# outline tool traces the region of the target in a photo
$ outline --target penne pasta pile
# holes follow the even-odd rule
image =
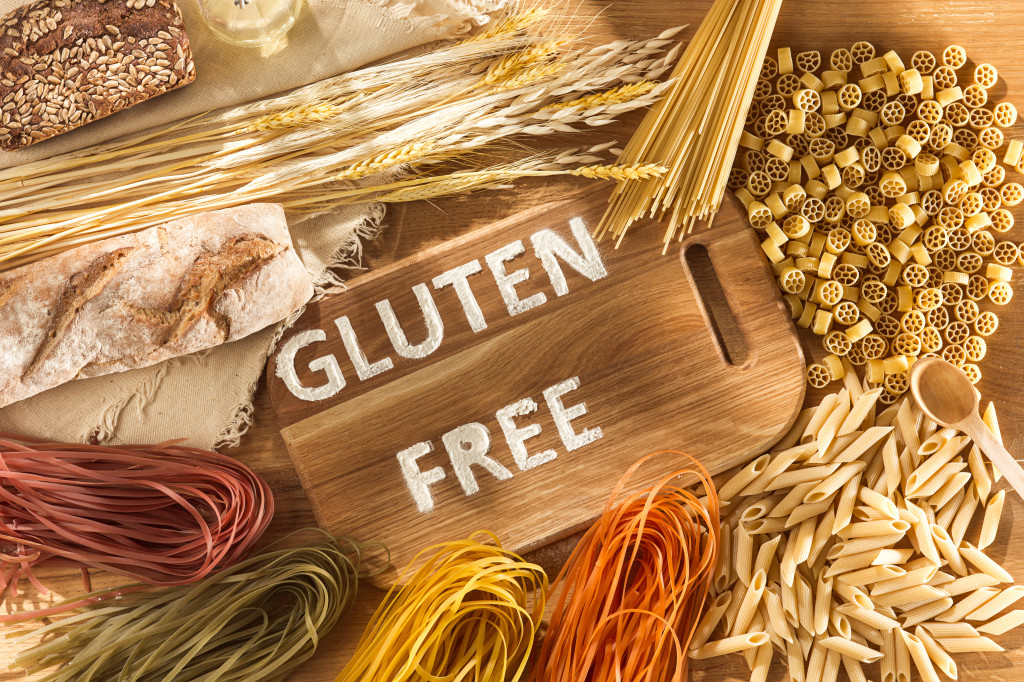
[[[718,492],[723,508],[722,551],[709,603],[697,629],[688,654],[696,660],[732,653],[742,654],[751,670],[751,680],[765,680],[775,651],[787,661],[792,682],[834,682],[843,667],[852,682],[867,680],[864,665],[879,663],[881,682],[909,682],[913,668],[925,682],[958,676],[954,653],[1003,651],[992,638],[1024,623],[1024,610],[1010,610],[1024,595],[1024,585],[1014,585],[1013,577],[986,553],[997,532],[1006,493],[992,490],[1000,475],[965,435],[938,426],[925,416],[909,396],[888,407],[878,402],[883,388],[864,389],[847,370],[844,389],[804,412],[777,448],[733,472]],[[995,413],[990,403],[983,418],[999,438]]]

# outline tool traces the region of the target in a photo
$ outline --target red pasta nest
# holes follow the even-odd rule
[[[0,593],[9,588],[13,596],[22,577],[28,578],[44,595],[47,591],[31,570],[38,565],[72,565],[87,568],[99,569],[127,576],[151,585],[176,585],[194,582],[247,556],[272,520],[274,504],[269,486],[251,470],[234,459],[213,452],[174,444],[110,447],[95,445],[49,443],[0,431]]]

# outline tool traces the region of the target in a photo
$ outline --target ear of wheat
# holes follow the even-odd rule
[[[625,112],[654,104],[664,87],[655,80],[670,69],[678,50],[674,28],[650,40],[621,40],[588,49],[566,32],[546,33],[541,24],[552,20],[544,10],[532,9],[508,15],[486,33],[413,57],[370,67],[305,86],[284,95],[206,114],[126,139],[0,171],[0,272],[91,241],[138,230],[193,213],[258,201],[278,201],[294,212],[377,198],[389,202],[477,189],[531,175],[573,172],[565,152],[554,151],[504,165],[479,168],[480,155],[524,146],[524,142],[556,133],[584,132],[607,124]],[[617,170],[598,155],[603,150],[576,153],[579,177],[620,178],[656,172],[652,162]],[[408,186],[374,179],[405,172],[415,174]]]

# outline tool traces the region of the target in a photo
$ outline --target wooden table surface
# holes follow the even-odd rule
[[[972,61],[993,63],[999,70],[1001,81],[994,96],[1011,100],[1024,111],[1024,2],[1020,0],[906,0],[896,3],[873,0],[785,0],[772,47],[791,45],[795,51],[819,49],[826,57],[833,49],[867,39],[882,51],[895,48],[906,59],[919,48],[938,52],[951,42],[965,46]],[[516,213],[524,208],[563,198],[565,191],[589,181],[575,179],[524,182],[511,189],[464,197],[389,207],[384,234],[365,249],[365,267],[373,268],[401,259],[437,242]],[[270,410],[265,384],[256,392],[255,421],[240,447],[227,451],[266,478],[277,494],[277,513],[266,541],[315,523]],[[984,398],[997,403],[1006,446],[1013,453],[1024,453],[1024,401],[1020,400],[1024,376],[1020,339],[1024,329],[1024,301],[1016,301],[1002,311],[1000,329],[989,341],[989,356],[980,364],[985,377],[979,387]],[[581,0],[582,13],[602,12],[587,32],[596,38],[653,36],[667,27],[689,23],[683,37],[690,37],[710,5],[710,0],[616,0],[610,3]],[[363,584],[354,610],[322,642],[317,654],[289,678],[298,682],[332,680],[342,667],[383,593]],[[1008,648],[1005,653],[957,657],[961,678],[1004,682],[1011,678],[1011,665],[1024,663],[1024,632],[997,638]],[[1009,495],[1001,534],[990,552],[1015,576],[1024,580],[1024,553],[1010,549],[1024,543],[1024,501]],[[698,662],[690,679],[711,682],[747,679],[746,668],[737,656]],[[633,116],[622,123],[576,139],[572,144],[591,144],[607,139],[627,140],[639,117]],[[41,571],[44,581],[58,594],[69,596],[81,591],[80,579],[69,571]],[[531,554],[554,575],[572,545],[572,538]],[[15,654],[9,643],[0,639],[0,671]],[[821,356],[815,337],[803,336],[808,352]],[[96,574],[94,586],[117,584],[118,579]],[[785,666],[776,659],[771,679],[784,679]],[[651,232],[632,235],[656,245],[661,236]],[[29,679],[17,673],[0,673],[0,682]],[[1019,123],[1009,136],[1024,140],[1024,131]],[[1016,229],[1010,237],[1024,241],[1024,230]],[[820,392],[808,395],[808,404],[816,404]],[[1016,211],[1018,223],[1024,222],[1024,210]]]

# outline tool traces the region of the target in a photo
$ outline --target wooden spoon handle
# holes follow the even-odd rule
[[[961,429],[971,437],[981,450],[992,462],[1019,496],[1024,500],[1024,470],[1014,458],[995,437],[976,412],[963,422]]]

